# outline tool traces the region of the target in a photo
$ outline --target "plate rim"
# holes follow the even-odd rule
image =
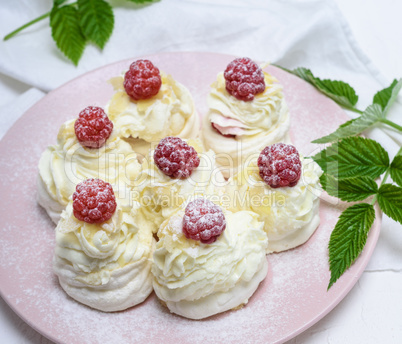
[[[282,343],[291,339],[302,333],[313,325],[317,323],[333,310],[346,296],[355,285],[363,273],[372,255],[378,240],[382,223],[382,213],[376,203],[375,208],[376,218],[369,232],[370,240],[365,246],[358,259],[365,256],[350,267],[352,268],[357,263],[356,272],[343,287],[341,292],[315,317],[310,320],[287,336],[273,343]],[[32,111],[43,102],[46,102],[50,95],[56,93],[81,79],[85,79],[88,75],[96,72],[106,67],[110,67],[141,58],[145,58],[152,59],[153,56],[174,55],[191,55],[195,54],[200,55],[218,55],[222,57],[233,58],[238,57],[230,54],[200,51],[174,51],[170,52],[162,52],[142,55],[130,58],[127,58],[100,66],[92,70],[86,72],[64,83],[47,93],[40,99],[27,109],[13,124],[4,135],[0,141],[0,152],[8,139],[25,119],[28,112]],[[12,310],[16,314],[26,323],[36,331],[50,340],[58,343],[60,339],[43,330],[27,317],[23,313],[10,299],[6,297],[0,282],[0,295],[5,302]],[[310,86],[306,81],[300,80]],[[278,67],[270,65],[278,70]],[[326,97],[331,102],[330,98]]]

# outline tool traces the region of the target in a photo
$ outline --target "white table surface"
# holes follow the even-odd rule
[[[388,268],[386,264],[380,269],[370,267],[370,262],[359,281],[351,291],[337,307],[319,322],[303,333],[288,342],[293,344],[300,343],[363,343],[367,344],[388,343],[402,343],[402,241],[400,236],[395,239],[394,233],[387,230],[387,226],[383,226],[378,243],[382,249],[395,251],[395,260],[392,268]],[[400,16],[402,12],[402,4],[397,0],[384,0],[380,1],[372,0],[335,0],[347,20],[356,39],[361,48],[389,81],[397,77],[402,77],[402,27],[400,23]],[[1,342],[10,344],[19,343],[46,344],[51,342],[22,321],[8,306],[0,297],[0,334]],[[0,107],[10,102],[32,87],[7,76],[0,74]],[[377,249],[371,259],[381,260],[381,255],[376,253]]]

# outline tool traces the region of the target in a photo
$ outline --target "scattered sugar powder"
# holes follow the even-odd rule
[[[246,306],[236,311],[231,311],[200,321],[193,321],[171,314],[159,302],[153,294],[142,304],[122,312],[103,313],[82,305],[67,296],[60,286],[52,270],[52,261],[54,246],[54,225],[47,217],[45,212],[36,204],[35,195],[37,165],[40,154],[48,144],[52,144],[59,125],[73,113],[85,107],[88,99],[95,99],[110,92],[105,82],[105,89],[89,88],[85,85],[75,87],[75,92],[51,93],[35,107],[35,111],[24,116],[1,142],[1,151],[8,153],[0,155],[0,190],[2,195],[8,194],[2,201],[2,223],[0,239],[0,270],[2,295],[21,317],[39,331],[48,335],[56,342],[73,344],[78,343],[201,343],[205,342],[248,343],[270,343],[289,336],[323,311],[339,294],[339,285],[335,285],[330,291],[326,291],[329,275],[327,259],[327,245],[330,232],[336,222],[340,208],[323,203],[321,209],[321,225],[309,241],[301,247],[278,254],[272,254],[267,257],[270,266],[268,274]],[[297,129],[292,134],[295,145],[304,149],[303,154],[308,156],[311,146],[305,144],[327,129],[338,126],[345,115],[332,104],[324,108],[317,92],[298,79],[274,69],[275,75],[284,86],[285,94],[291,112],[300,114],[292,119],[292,127]],[[203,54],[203,63],[187,54],[189,65],[198,67],[190,73],[180,71],[183,82],[187,81],[202,109],[206,109],[204,85],[215,78],[215,72],[205,66],[224,64],[226,57]],[[91,73],[90,80],[104,80],[118,73],[121,66],[115,66],[108,76],[104,69]],[[34,144],[22,145],[16,141],[22,137]],[[333,113],[333,121],[329,121],[321,113]],[[167,55],[171,59],[181,59],[181,55]],[[77,92],[84,93],[88,96],[77,99]],[[13,157],[24,157],[23,163]],[[200,86],[191,84],[195,79]],[[182,227],[174,225],[175,230]]]
[[[169,221],[169,228],[173,236],[176,236],[182,233],[182,231],[183,219],[179,216],[173,216]]]
[[[286,334],[290,324],[301,326],[312,303],[319,303],[325,301],[325,294],[316,297],[318,287],[325,292],[328,279],[326,257],[326,245],[329,235],[330,223],[336,220],[337,212],[324,209],[322,221],[324,225],[318,230],[307,244],[299,248],[282,253],[268,255],[270,270],[266,279],[245,307],[239,310],[227,312],[201,321],[192,321],[172,314],[160,304],[153,294],[143,304],[122,312],[112,313],[103,313],[80,304],[67,296],[61,288],[51,268],[54,243],[53,225],[37,207],[31,207],[32,213],[27,219],[41,227],[26,229],[22,244],[27,250],[19,251],[21,246],[5,244],[5,251],[1,252],[1,261],[9,262],[7,269],[17,269],[18,273],[14,273],[14,284],[19,290],[8,295],[12,302],[18,303],[18,307],[26,319],[34,320],[36,327],[50,332],[62,343],[117,343],[164,342],[171,341],[183,343],[220,342],[237,343],[240,336],[245,343],[265,343]],[[14,226],[2,230],[8,234],[17,231]],[[176,230],[180,229],[180,217],[171,228]],[[197,254],[197,248],[190,248],[188,254]],[[28,267],[26,261],[31,261]]]

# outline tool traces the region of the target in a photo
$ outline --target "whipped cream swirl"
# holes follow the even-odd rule
[[[301,158],[302,166],[302,173],[300,179],[296,185],[292,187],[271,188],[260,178],[256,160],[253,161],[230,181],[227,189],[232,198],[232,204],[230,209],[246,208],[259,214],[259,220],[265,223],[264,228],[267,233],[269,239],[268,252],[277,252],[289,249],[302,244],[307,241],[318,226],[320,221],[319,214],[319,206],[320,196],[322,191],[319,182],[319,178],[322,174],[322,170],[311,158]]]
[[[253,136],[262,134],[267,135],[275,130],[288,119],[288,111],[283,94],[283,88],[274,77],[264,72],[264,78],[266,86],[265,91],[255,96],[254,100],[250,101],[245,101],[239,100],[227,92],[223,72],[221,72],[212,86],[208,98],[208,104],[210,109],[209,120],[222,134],[249,138]]]
[[[121,130],[122,137],[131,137],[140,139],[150,142],[156,142],[167,136],[178,136],[182,138],[193,138],[198,135],[199,127],[199,119],[195,109],[194,103],[191,95],[187,88],[175,80],[169,75],[161,73],[162,85],[157,95],[149,99],[136,101],[130,98],[125,91],[123,86],[124,76],[119,76],[114,78],[110,81],[114,87],[115,93],[107,105],[105,110],[116,127]]]
[[[54,253],[54,270],[63,289],[74,299],[93,308],[107,312],[122,310],[143,302],[152,291],[151,263],[155,242],[151,232],[139,228],[135,220],[137,206],[122,205],[118,200],[118,206],[112,218],[101,224],[91,224],[77,220],[73,214],[72,201],[63,213],[56,229],[56,245]]]
[[[200,158],[200,165],[192,171],[190,177],[183,179],[172,178],[164,174],[157,166],[154,161],[153,156],[154,150],[150,151],[147,159],[143,159],[141,178],[138,178],[133,194],[133,198],[142,204],[141,212],[152,227],[155,233],[162,222],[169,217],[185,204],[198,197],[203,196],[218,202],[223,194],[226,181],[215,163],[215,155],[213,151],[203,152],[203,148],[200,140],[187,140],[188,144],[195,148]]]
[[[141,167],[134,152],[129,143],[118,137],[118,131],[114,130],[104,146],[98,149],[84,148],[78,141],[75,135],[74,126],[75,120],[66,121],[61,127],[57,139],[57,144],[49,146],[42,154],[39,163],[38,188],[38,203],[44,207],[54,222],[58,222],[61,212],[66,206],[78,183],[88,178],[99,178],[110,183],[119,194],[120,198],[129,197],[128,190],[140,172]]]
[[[214,150],[217,154],[216,160],[218,165],[224,167],[222,172],[226,178],[232,177],[251,154],[271,144],[279,142],[290,143],[289,131],[290,123],[289,111],[283,95],[283,88],[272,75],[264,72],[266,87],[263,93],[256,95],[253,101],[245,101],[239,100],[227,92],[223,72],[217,75],[217,80],[213,83],[208,98],[209,113],[204,117],[202,132],[205,148]]]

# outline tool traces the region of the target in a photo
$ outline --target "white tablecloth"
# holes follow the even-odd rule
[[[402,31],[399,21],[402,5],[390,0],[377,1],[371,0],[303,0],[261,1],[221,0],[193,1],[163,0],[150,6],[136,6],[122,0],[111,1],[115,12],[115,30],[103,53],[93,46],[88,46],[78,67],[73,66],[56,48],[51,38],[47,20],[39,23],[7,42],[0,42],[0,138],[18,117],[48,91],[87,71],[121,59],[165,51],[210,51],[250,57],[257,60],[274,62],[289,68],[304,66],[311,68],[317,76],[346,80],[353,85],[360,97],[358,107],[363,110],[370,102],[374,93],[402,75],[402,46],[400,42]],[[402,339],[402,295],[402,226],[384,216],[381,233],[376,249],[363,275],[349,294],[329,315],[289,343],[400,343]],[[49,10],[52,0],[0,0],[0,32],[2,36],[22,24]],[[3,343],[51,343],[27,325],[0,299],[0,335]],[[374,130],[367,135],[380,141],[392,156],[401,145],[402,137],[393,131]],[[389,117],[402,125],[402,107],[397,103]]]

